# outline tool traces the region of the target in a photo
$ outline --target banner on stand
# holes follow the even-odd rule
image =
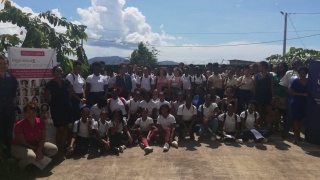
[[[52,68],[57,65],[56,53],[54,49],[46,49],[26,48],[22,48],[10,47],[8,51],[9,63],[9,73],[16,77],[19,83],[19,86],[16,93],[16,97],[14,101],[15,105],[16,113],[16,120],[23,118],[23,108],[28,102],[32,101],[38,104],[40,108],[40,116],[45,114],[49,117],[50,116],[49,109],[49,105],[44,103],[44,87],[46,82],[53,78],[52,72]]]

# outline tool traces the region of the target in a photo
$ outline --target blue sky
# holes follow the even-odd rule
[[[87,32],[90,39],[83,45],[89,57],[118,55],[124,57],[128,57],[138,41],[147,41],[156,47],[160,52],[159,60],[173,60],[178,62],[182,61],[192,63],[198,62],[203,63],[232,59],[262,60],[272,54],[282,53],[282,42],[266,43],[247,46],[226,47],[221,45],[257,43],[283,39],[284,18],[279,11],[294,13],[319,13],[319,14],[290,14],[288,20],[288,39],[320,34],[320,25],[319,21],[320,15],[320,1],[316,0],[192,0],[164,0],[160,1],[144,0],[27,0],[14,0],[14,2],[22,8],[36,13],[50,10],[74,22],[84,24],[88,26]],[[287,49],[293,46],[320,50],[319,42],[320,36],[310,37],[287,41]]]

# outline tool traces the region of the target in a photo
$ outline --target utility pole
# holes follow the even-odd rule
[[[286,43],[287,37],[286,39],[287,35],[287,19],[288,13],[285,13],[281,11],[279,12],[283,15],[284,15],[285,20],[284,27],[284,33],[283,48],[283,60],[285,60],[286,48]]]

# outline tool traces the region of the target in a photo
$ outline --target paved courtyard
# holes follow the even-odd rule
[[[284,141],[280,138],[280,134],[276,133],[269,139],[268,143],[246,143],[239,145],[235,143],[227,144],[219,141],[213,142],[209,140],[196,141],[187,140],[179,141],[179,149],[171,148],[168,152],[164,153],[161,146],[154,145],[154,152],[148,155],[144,155],[144,153],[138,146],[126,149],[120,156],[108,155],[99,157],[91,154],[79,159],[64,159],[61,157],[56,158],[50,166],[42,172],[38,171],[32,173],[32,179],[73,180],[104,179],[278,179],[319,179],[320,175],[320,146],[313,145],[306,143],[302,143],[298,145],[291,143],[292,137],[288,137],[288,141]]]

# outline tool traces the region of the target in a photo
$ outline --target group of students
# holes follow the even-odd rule
[[[150,142],[162,143],[164,151],[168,151],[170,147],[178,147],[177,134],[179,141],[188,137],[192,140],[197,135],[201,139],[207,137],[214,141],[219,137],[224,140],[229,140],[238,142],[249,141],[266,142],[271,133],[270,124],[266,121],[269,108],[280,110],[284,123],[283,138],[291,126],[292,118],[294,122],[295,143],[301,141],[300,132],[305,113],[305,104],[307,93],[306,85],[308,69],[302,66],[301,61],[294,61],[293,70],[289,70],[286,64],[282,63],[272,68],[264,61],[250,65],[227,70],[217,64],[210,64],[204,70],[197,66],[188,66],[180,63],[178,67],[159,68],[153,70],[148,66],[139,67],[139,66],[121,64],[117,74],[110,68],[104,68],[103,63],[96,62],[91,65],[92,74],[85,79],[81,76],[81,63],[74,62],[73,71],[64,78],[62,68],[58,65],[51,70],[55,78],[46,83],[45,101],[49,103],[51,115],[54,125],[57,129],[56,138],[57,150],[68,155],[78,155],[86,153],[91,146],[101,153],[109,151],[118,154],[128,147],[138,143],[145,153],[153,152]],[[69,123],[73,124],[71,140],[68,140]],[[37,154],[33,154],[33,160],[37,158]],[[68,142],[68,147],[64,146]],[[42,143],[41,148],[45,147]]]

